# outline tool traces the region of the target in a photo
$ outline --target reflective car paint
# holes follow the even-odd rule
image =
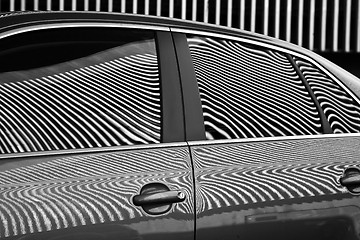
[[[339,180],[346,168],[353,167],[360,168],[360,134],[350,134],[346,136],[332,135],[317,137],[290,137],[253,140],[220,141],[194,142],[190,143],[193,156],[196,186],[197,239],[262,239],[272,235],[271,239],[336,239],[343,240],[360,238],[360,196],[351,195],[345,187],[341,186]]]
[[[30,157],[0,161],[0,217],[1,221],[0,238],[13,239],[88,239],[88,237],[99,239],[117,239],[122,236],[128,239],[162,239],[170,234],[174,239],[193,239],[193,229],[194,225],[191,164],[188,149],[184,143],[178,146],[150,147],[146,149],[119,150],[93,154],[72,154],[68,156],[55,156]],[[141,207],[136,207],[131,201],[134,196],[139,194],[142,186],[155,182],[165,184],[170,190],[177,190],[186,195],[183,202],[173,204],[169,212],[155,217],[144,212]]]

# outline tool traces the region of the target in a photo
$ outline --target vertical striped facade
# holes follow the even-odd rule
[[[242,29],[259,33],[282,39],[319,52],[360,52],[360,0],[0,0],[0,12],[34,10],[50,10],[61,11],[65,10],[76,11],[89,11],[118,12],[162,16],[210,23]]]

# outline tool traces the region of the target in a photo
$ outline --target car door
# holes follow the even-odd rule
[[[184,140],[184,129],[179,78],[172,39],[168,28],[145,25],[112,23],[92,20],[60,21],[48,21],[24,26],[19,23],[0,34],[1,101],[0,182],[0,239],[7,239],[169,239],[194,239],[193,183],[191,162],[188,147]]]
[[[177,55],[185,60],[179,62],[184,91],[186,127],[194,168],[196,199],[196,240],[215,239],[298,239],[335,240],[360,239],[360,199],[359,195],[360,155],[360,109],[359,98],[316,62],[304,55],[244,38],[179,29],[173,29]]]

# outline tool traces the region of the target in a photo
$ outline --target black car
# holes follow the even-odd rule
[[[0,239],[49,239],[54,240],[77,239],[243,239],[360,240],[360,80],[344,70],[310,51],[279,40],[238,30],[163,18],[121,14],[69,12],[4,13],[0,18]]]

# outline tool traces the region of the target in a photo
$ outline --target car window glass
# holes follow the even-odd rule
[[[320,104],[329,123],[334,133],[355,133],[360,132],[360,105],[343,89],[332,79],[312,63],[306,60],[294,56],[294,61],[296,62],[305,78],[308,82],[311,88]]]
[[[154,32],[149,31],[91,28],[70,28],[35,31],[16,35],[0,41],[0,67],[1,99],[0,132],[1,136],[0,147],[1,153],[12,153],[125,145],[138,144],[157,143],[161,141],[160,87],[158,63],[154,36]]]
[[[306,135],[320,134],[322,130],[319,114],[313,102],[302,81],[297,74],[293,66],[283,53],[234,41],[188,35],[188,42],[198,83],[203,112],[206,135],[207,139],[226,139],[283,136]]]

